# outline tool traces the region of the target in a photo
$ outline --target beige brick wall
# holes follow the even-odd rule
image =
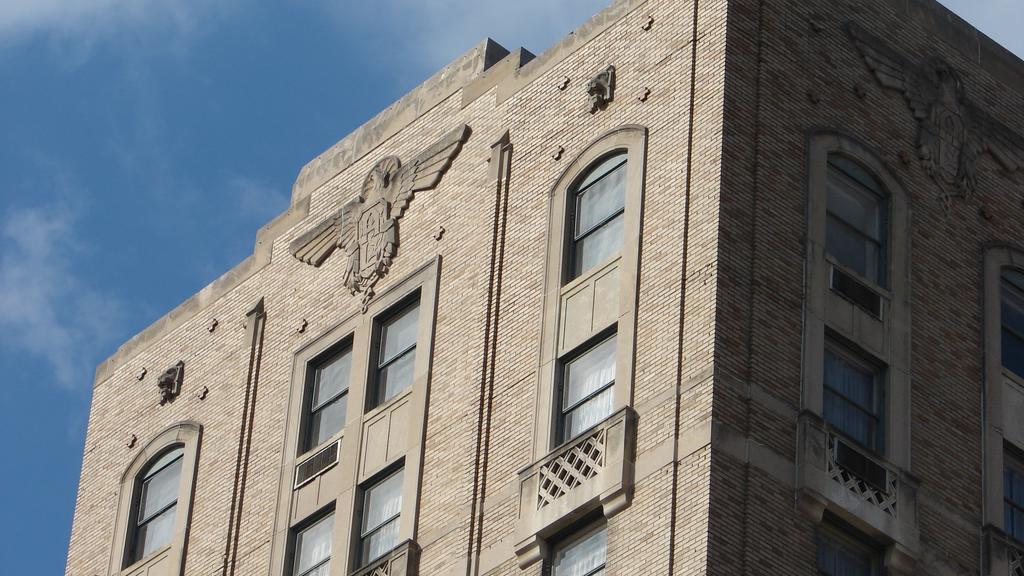
[[[336,255],[318,269],[292,259],[287,245],[356,194],[368,170],[385,154],[409,159],[461,122],[474,132],[438,188],[418,195],[401,223],[401,247],[378,292],[397,284],[435,256],[442,258],[417,531],[423,575],[464,574],[472,561],[486,574],[541,574],[539,565],[520,571],[512,551],[518,503],[518,472],[531,463],[541,332],[549,193],[562,170],[589,142],[618,125],[639,123],[649,130],[642,227],[633,406],[639,414],[635,497],[631,505],[609,521],[609,574],[815,574],[814,525],[795,511],[792,479],[801,378],[807,138],[810,129],[835,129],[866,143],[898,175],[912,201],[912,472],[920,478],[921,574],[978,574],[981,510],[981,259],[984,245],[1024,238],[1020,186],[1003,175],[989,156],[980,159],[977,195],[946,210],[914,155],[916,126],[902,98],[877,86],[841,26],[852,18],[910,54],[941,53],[969,78],[971,99],[1020,132],[1021,93],[936,36],[943,28],[918,7],[927,0],[732,0],[677,0],[621,0],[523,69],[510,69],[476,100],[432,83],[360,133],[367,151],[311,192],[305,219],[305,194],[298,185],[291,213],[263,232],[271,260],[245,264],[196,298],[128,345],[97,372],[66,575],[107,574],[120,477],[139,448],[170,424],[190,418],[204,425],[185,570],[188,575],[221,574],[231,509],[250,349],[244,314],[263,297],[267,316],[235,573],[268,574],[283,449],[287,406],[295,353],[360,307],[341,285],[344,261]],[[513,148],[500,293],[493,393],[485,468],[475,469],[496,194],[489,173],[490,147],[507,129]],[[590,115],[583,90],[587,80],[610,63],[618,68],[616,99],[606,110]],[[154,377],[180,358],[187,364],[183,395],[160,407]],[[482,517],[471,517],[474,476],[484,477]],[[203,385],[210,389],[204,400],[192,396]]]

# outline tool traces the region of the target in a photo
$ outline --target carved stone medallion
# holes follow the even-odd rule
[[[854,44],[882,87],[902,93],[918,124],[918,155],[926,171],[939,186],[947,205],[952,197],[969,197],[976,189],[976,168],[978,157],[988,151],[1008,173],[1016,173],[1024,164],[1024,139],[967,100],[962,80],[949,63],[937,56],[915,64],[892,49],[884,42],[852,22],[846,28]]]
[[[160,396],[160,403],[165,404],[171,401],[180,394],[183,378],[184,366],[184,362],[179,360],[178,362],[163,372],[157,380]]]
[[[590,107],[590,111],[592,114],[607,107],[608,103],[614,99],[615,81],[615,67],[610,65],[603,71],[598,74],[591,80],[587,83],[587,93],[589,97]]]
[[[385,276],[399,245],[398,222],[405,213],[416,192],[435,189],[472,131],[467,125],[462,125],[442,138],[404,166],[397,157],[389,156],[380,160],[366,177],[359,196],[341,207],[335,214],[295,240],[291,245],[291,252],[300,261],[318,267],[339,247],[345,250],[347,262],[343,283],[353,295],[361,293],[364,312],[373,296],[375,284]]]

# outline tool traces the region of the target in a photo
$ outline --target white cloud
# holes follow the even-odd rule
[[[76,229],[77,217],[76,211],[66,204],[51,205],[9,210],[0,223],[0,340],[8,351],[27,353],[50,364],[57,383],[68,388],[91,382],[91,366],[95,361],[96,348],[111,337],[120,314],[120,307],[82,282],[72,267],[73,258],[84,255]]]
[[[42,36],[65,44],[63,51],[79,57],[98,41],[136,39],[170,43],[170,48],[177,48],[173,39],[191,36],[204,21],[222,7],[235,0],[1,0],[0,5],[0,42],[7,43]]]

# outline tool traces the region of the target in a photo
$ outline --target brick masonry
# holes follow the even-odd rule
[[[806,222],[808,133],[818,128],[840,131],[864,143],[898,176],[911,200],[912,381],[912,471],[920,480],[921,552],[915,574],[980,574],[981,524],[982,259],[984,246],[1024,239],[1023,188],[988,156],[980,157],[977,194],[946,209],[915,155],[916,124],[901,97],[878,86],[841,26],[851,19],[909,54],[942,54],[968,79],[970,98],[1020,134],[1024,66],[929,0],[620,0],[547,52],[520,67],[517,53],[483,71],[500,46],[477,47],[440,75],[418,89],[302,171],[288,212],[261,231],[255,255],[131,342],[97,370],[66,575],[108,575],[120,478],[140,446],[176,421],[197,420],[203,431],[184,574],[222,575],[250,357],[245,314],[264,299],[266,323],[234,574],[268,574],[282,458],[287,404],[296,352],[360,307],[343,288],[344,257],[314,269],[290,257],[288,244],[356,195],[368,170],[386,154],[409,159],[462,122],[472,126],[472,135],[438,188],[418,195],[401,222],[401,247],[378,292],[398,283],[438,255],[441,265],[417,532],[423,575],[542,573],[540,564],[520,571],[512,550],[519,471],[531,464],[542,321],[547,219],[551,186],[570,160],[599,135],[626,123],[649,128],[640,260],[633,406],[638,413],[636,490],[631,506],[609,520],[609,574],[815,574],[814,524],[796,512],[792,474],[800,396]],[[513,146],[498,317],[487,318],[496,196],[487,170],[491,147],[507,130]],[[497,322],[485,470],[475,463],[487,322]],[[618,70],[616,98],[607,109],[591,115],[583,86],[610,63]],[[154,378],[179,359],[186,361],[185,387],[177,400],[160,406]],[[474,477],[485,477],[481,506],[473,507]]]

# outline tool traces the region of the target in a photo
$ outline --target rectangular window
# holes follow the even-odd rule
[[[360,566],[364,566],[385,555],[397,545],[401,510],[402,506],[403,470],[401,469],[364,490],[362,516],[360,524]]]
[[[817,557],[818,575],[823,576],[875,576],[879,574],[879,562],[876,554],[867,546],[850,538],[833,535],[818,534]]]
[[[372,393],[368,395],[369,402],[368,409],[381,405],[413,385],[418,326],[419,300],[411,304],[407,305],[386,317],[380,324],[375,355],[376,359]]]
[[[885,210],[880,188],[874,179],[856,164],[838,156],[830,156],[827,195],[826,250],[841,263],[877,285],[885,285]]]
[[[1003,272],[1001,286],[1001,344],[1002,366],[1024,379],[1024,274],[1015,270],[1007,270]]]
[[[565,365],[561,393],[561,441],[563,442],[573,438],[589,428],[601,422],[611,415],[614,397],[613,392],[616,370],[616,339],[614,335],[594,346]]]
[[[823,418],[853,440],[872,450],[882,451],[884,444],[884,429],[882,417],[883,397],[883,373],[879,368],[860,356],[830,341],[826,346],[824,358],[823,399]]]
[[[553,558],[553,565],[552,576],[603,576],[605,572],[607,540],[606,526],[602,525],[601,527],[574,539],[556,548]]]
[[[297,533],[295,538],[292,576],[326,576],[329,572],[334,522],[334,515],[331,513],[310,526]]]
[[[621,249],[623,231],[625,199],[626,154],[622,152],[600,161],[576,187],[574,193],[573,244],[571,279],[579,276],[584,272],[608,259]]]
[[[1008,452],[1004,454],[1004,532],[1020,541],[1024,541],[1024,462],[1013,454]]]
[[[309,373],[309,411],[303,451],[307,451],[321,444],[342,430],[345,424],[352,358],[351,346],[347,346],[343,349],[329,354],[327,358],[317,363]]]

